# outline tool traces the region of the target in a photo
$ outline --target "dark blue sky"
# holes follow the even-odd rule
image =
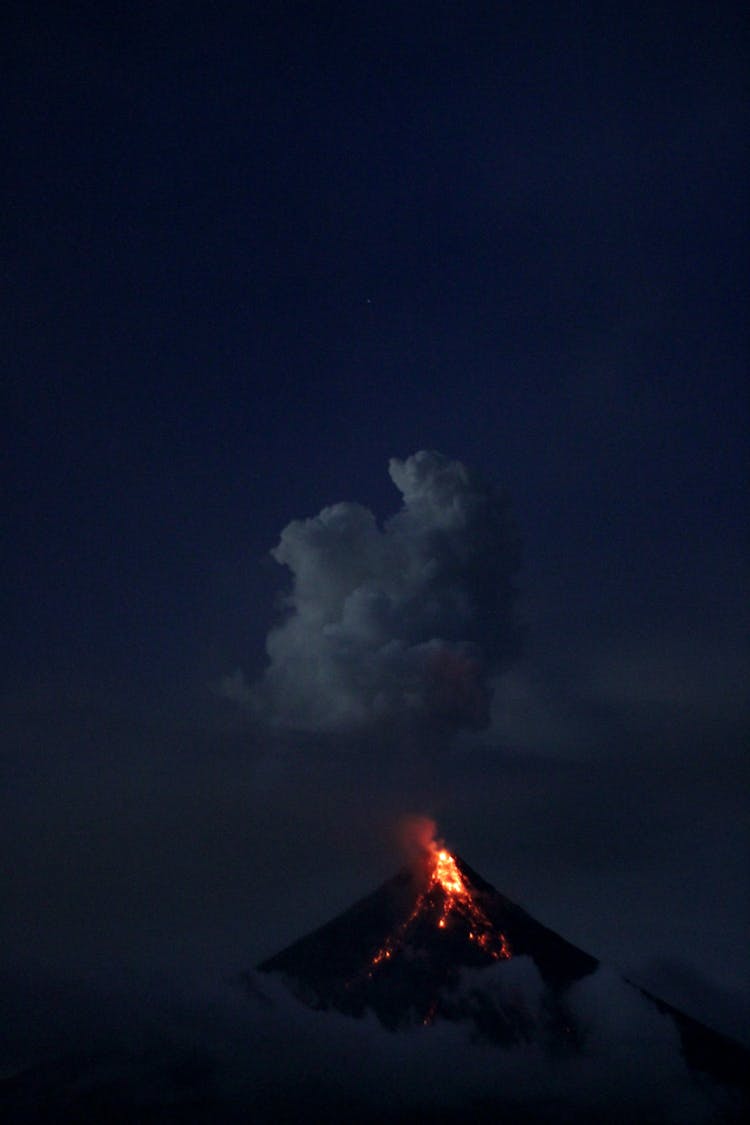
[[[211,699],[210,685],[237,666],[257,674],[283,573],[267,556],[285,524],[339,500],[360,500],[382,518],[398,506],[386,462],[427,447],[457,458],[507,487],[525,545],[520,599],[529,634],[526,663],[515,673],[497,743],[529,753],[538,793],[513,824],[519,838],[538,839],[538,813],[567,793],[556,814],[572,834],[568,858],[551,826],[513,889],[561,926],[589,916],[573,939],[609,949],[604,900],[586,864],[606,836],[622,877],[632,828],[600,820],[616,770],[666,857],[653,897],[663,917],[649,955],[672,956],[669,891],[680,883],[681,854],[665,845],[680,807],[688,823],[711,822],[690,864],[710,915],[715,895],[725,912],[701,940],[737,933],[748,904],[738,861],[749,835],[737,807],[738,765],[747,714],[748,413],[746,24],[740,4],[34,4],[12,5],[3,14],[5,446],[7,478],[4,665],[10,780],[20,794],[8,832],[19,859],[18,902],[39,921],[50,847],[29,826],[57,814],[54,778],[66,777],[64,809],[86,807],[102,739],[121,749],[111,790],[144,783],[155,810],[161,799],[150,715],[167,722],[165,762],[199,710],[205,755],[229,738],[224,784],[231,790],[241,738]],[[500,842],[473,817],[499,767],[471,759],[455,809],[442,806],[469,861],[501,883]],[[586,784],[538,779],[539,760],[575,759],[578,736],[589,754]],[[300,818],[327,850],[326,902],[344,906],[334,867],[341,841],[324,828],[324,813]],[[278,820],[288,824],[327,781],[298,773],[279,801]],[[215,882],[223,852],[164,869],[162,879]],[[577,911],[561,905],[553,884],[582,873],[578,893],[595,897]],[[142,909],[160,880],[143,860],[130,879]],[[123,819],[123,839],[160,839],[154,821]],[[732,969],[713,975],[726,988],[743,973],[734,935]],[[195,810],[189,798],[173,812],[187,840]],[[650,860],[646,848],[631,894],[642,903]],[[298,925],[319,923],[311,897],[298,908]],[[349,798],[371,776],[351,770]],[[197,819],[219,818],[208,798]],[[271,952],[258,937],[247,954]]]

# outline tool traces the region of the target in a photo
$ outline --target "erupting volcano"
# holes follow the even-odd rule
[[[583,1049],[587,1032],[573,1013],[568,996],[572,985],[597,970],[599,962],[532,918],[527,912],[497,891],[444,845],[424,840],[415,859],[384,884],[330,922],[258,965],[260,971],[280,973],[296,996],[314,1009],[334,1009],[355,1017],[371,1011],[391,1030],[448,1019],[470,1025],[478,1036],[502,1046],[529,1042],[556,1055]],[[676,1009],[624,981],[624,987],[633,988],[676,1024],[686,1062],[697,1071],[707,1071],[717,1080],[746,1087],[748,1051]],[[532,1011],[515,979],[523,979],[524,965],[542,979],[543,1001]]]
[[[369,1008],[390,1028],[417,1022],[429,1024],[436,1018],[463,1018],[475,1002],[459,987],[464,970],[480,970],[518,955],[530,956],[555,996],[561,996],[565,986],[596,969],[598,962],[541,925],[484,881],[456,854],[432,842],[422,848],[416,859],[380,888],[329,923],[258,966],[262,971],[282,973],[295,993],[309,1005],[359,1015]],[[525,1015],[506,1006],[502,1011],[482,1011],[482,1028],[496,1039],[507,1041],[518,1037]],[[551,1024],[569,1026],[561,1009],[550,1012]]]

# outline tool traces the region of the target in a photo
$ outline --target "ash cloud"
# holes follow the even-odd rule
[[[239,673],[223,682],[224,695],[249,704],[259,717],[276,726],[316,732],[351,731],[382,723],[445,730],[484,728],[490,722],[490,676],[506,668],[520,652],[520,635],[514,616],[514,580],[519,564],[519,543],[504,495],[458,461],[452,461],[435,452],[421,451],[403,461],[395,458],[389,463],[389,475],[402,496],[402,507],[380,527],[371,511],[358,503],[344,502],[324,508],[317,516],[288,523],[271,555],[292,574],[292,586],[285,603],[286,614],[267,636],[268,667],[258,683],[249,687]]]

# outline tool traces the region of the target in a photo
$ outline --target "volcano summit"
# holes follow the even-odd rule
[[[313,1007],[334,1008],[358,1016],[370,1008],[388,1028],[404,1027],[416,1022],[427,1024],[439,1017],[457,1019],[473,1013],[471,999],[459,988],[466,970],[479,970],[521,955],[532,959],[553,997],[561,997],[566,986],[595,970],[599,962],[540,924],[481,878],[460,857],[436,845],[372,893],[326,925],[259,965],[261,972],[282,972],[296,994]],[[483,1030],[504,1043],[520,1033],[520,1012],[496,1011],[492,1020],[484,1010]]]

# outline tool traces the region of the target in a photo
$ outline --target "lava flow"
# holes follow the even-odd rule
[[[412,912],[404,924],[381,945],[371,960],[370,972],[392,958],[398,947],[403,945],[410,927],[421,917],[437,912],[437,929],[450,930],[452,919],[459,917],[468,928],[468,939],[494,960],[509,959],[512,954],[506,936],[495,929],[467,885],[454,858],[447,849],[433,848],[429,856],[430,866],[429,880],[425,889],[419,896]]]

